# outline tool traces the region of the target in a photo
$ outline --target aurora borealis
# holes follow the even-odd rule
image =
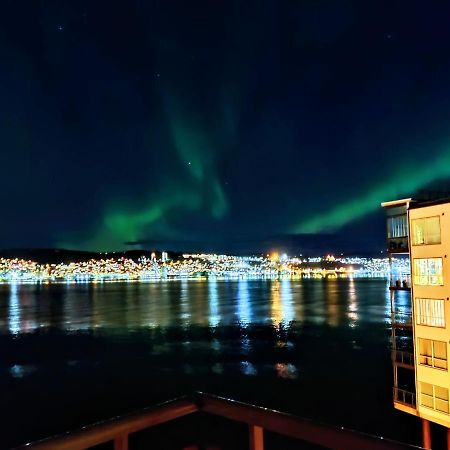
[[[351,221],[361,217],[374,210],[374,205],[380,204],[386,198],[396,198],[401,193],[415,193],[419,189],[432,183],[436,180],[443,179],[449,176],[450,166],[450,148],[444,150],[435,156],[428,157],[426,163],[416,166],[405,161],[402,171],[395,172],[389,177],[384,178],[382,182],[378,185],[372,186],[367,192],[363,192],[324,213],[318,215],[300,224],[295,230],[304,233],[316,233],[328,229],[335,229],[341,227]],[[411,178],[411,174],[417,175]]]
[[[367,235],[368,250],[383,244],[384,225],[380,202],[412,195],[439,182],[440,189],[450,191],[450,102],[450,30],[446,22],[450,9],[446,4],[430,8],[419,2],[291,2],[259,1],[195,2],[149,0],[80,2],[19,0],[2,5],[0,43],[2,51],[0,93],[1,192],[2,196],[1,247],[61,247],[104,251],[124,248],[124,242],[154,242],[174,250],[183,243],[210,250],[233,250],[237,242],[242,250],[257,252],[259,243],[271,237],[326,233]]]

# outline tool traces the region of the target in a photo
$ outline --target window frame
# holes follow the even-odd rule
[[[413,258],[413,281],[414,285],[421,286],[444,286],[444,266],[442,257],[430,257],[428,258]],[[430,275],[429,270],[431,260],[440,260],[441,272],[438,276],[440,278],[438,284],[430,283],[431,277],[435,277],[438,275]],[[427,261],[427,268],[426,266],[427,271],[426,275],[421,275],[420,270],[418,271],[416,270],[416,262],[420,261]],[[424,277],[428,278],[427,279],[427,283],[418,283],[417,280]]]
[[[411,219],[411,227],[410,225],[411,231],[411,245],[414,246],[436,245],[440,245],[442,242],[442,236],[441,229],[440,216],[438,215],[433,215],[435,216],[422,217],[414,219]],[[434,242],[430,243],[426,242],[425,243],[426,237],[424,233],[424,242],[422,243],[416,243],[415,234],[414,222],[419,221],[425,221],[429,219],[434,219],[436,218],[438,219],[439,227],[439,242]]]
[[[415,301],[414,308],[415,324],[419,326],[425,326],[435,328],[446,328],[446,322],[445,299],[435,299],[431,298],[415,297],[414,299]],[[438,302],[442,305],[441,309],[443,313],[442,320],[443,318],[443,325],[436,325],[430,324],[428,319],[432,319],[437,320],[441,318],[438,316],[425,316],[419,313],[423,309],[418,306],[420,301],[433,302]]]
[[[445,387],[439,386],[426,382],[420,381],[420,406],[425,408],[430,409],[443,414],[450,415],[450,404],[449,389]],[[445,389],[447,392],[447,400],[440,397],[436,397],[436,387],[440,389]],[[447,412],[441,410],[436,408],[436,400],[443,402],[447,404]],[[433,395],[428,394],[423,392],[423,385],[425,384],[431,386]],[[433,408],[423,403],[422,396],[432,400]]]
[[[448,356],[447,341],[441,341],[437,340],[418,337],[418,350],[417,352],[419,365],[426,367],[434,368],[435,369],[444,371],[448,371]],[[435,343],[445,344],[446,358],[447,359],[437,358],[435,355]],[[426,355],[421,353],[420,347],[421,345],[420,341],[427,341],[431,343],[431,356]],[[436,366],[435,360],[445,362],[445,368]],[[422,363],[421,360],[422,357],[429,359],[431,359],[431,364]]]

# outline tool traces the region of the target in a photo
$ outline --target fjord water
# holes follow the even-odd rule
[[[127,412],[196,390],[206,391],[325,422],[417,444],[419,440],[419,427],[415,419],[394,410],[392,406],[392,374],[390,358],[390,306],[387,280],[372,278],[357,278],[222,280],[200,279],[167,281],[33,284],[0,284],[0,379],[3,431],[3,444],[6,448]]]

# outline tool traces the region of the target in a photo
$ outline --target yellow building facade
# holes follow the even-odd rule
[[[431,448],[430,421],[450,429],[450,415],[449,400],[450,378],[448,359],[450,336],[450,200],[427,202],[414,202],[411,198],[381,204],[387,211],[387,225],[388,251],[392,262],[400,253],[410,258],[411,277],[407,280],[391,279],[391,294],[394,382],[394,405],[397,409],[421,417],[423,428],[423,448]],[[407,290],[411,292],[410,302],[411,319],[399,321],[400,316],[396,296],[398,290]],[[397,349],[398,335],[407,336],[409,327],[411,335],[411,357],[405,356],[408,352]],[[450,433],[448,432],[448,448],[450,448]]]

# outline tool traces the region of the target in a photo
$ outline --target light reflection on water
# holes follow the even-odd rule
[[[209,325],[214,328],[220,323],[219,305],[218,301],[217,284],[217,279],[212,279],[208,281],[209,308]]]
[[[348,313],[348,317],[351,321],[349,325],[351,328],[355,327],[358,320],[358,299],[355,287],[355,283],[353,277],[349,278],[349,300]]]
[[[255,366],[251,362],[247,361],[242,361],[240,364],[241,372],[245,375],[257,375],[257,370]]]
[[[11,334],[15,334],[21,332],[20,319],[20,306],[18,292],[18,286],[16,283],[12,283],[11,286],[9,304],[9,330]]]
[[[291,322],[325,324],[334,327],[344,326],[355,327],[361,322],[387,322],[389,315],[389,293],[382,280],[358,279],[283,279],[255,280],[242,279],[229,281],[217,279],[154,281],[135,283],[59,284],[38,285],[14,284],[0,286],[0,332],[14,334],[31,332],[40,327],[50,327],[70,332],[97,329],[133,330],[155,327],[202,325],[214,328],[228,324],[240,324],[244,326],[255,323],[265,324],[270,323],[274,326],[288,326]]]
[[[275,365],[277,374],[280,378],[291,379],[296,379],[298,376],[298,371],[296,367],[296,366],[290,363],[278,363]]]
[[[45,392],[45,401],[54,405],[40,418],[42,427],[60,418],[60,396],[69,394],[80,385],[70,401],[80,401],[77,409],[66,416],[83,415],[87,405],[81,399],[99,396],[100,400],[88,406],[93,412],[99,404],[97,420],[107,418],[109,412],[99,407],[111,399],[117,400],[114,394],[127,386],[127,394],[122,400],[125,413],[127,399],[134,398],[139,407],[168,398],[175,392],[180,396],[188,386],[213,391],[219,386],[230,397],[317,418],[340,425],[343,416],[351,428],[365,427],[354,412],[371,406],[374,417],[391,417],[391,375],[388,325],[390,306],[387,280],[346,278],[298,279],[192,279],[118,283],[0,284],[0,333],[4,351],[0,365],[0,380],[10,413],[10,428],[23,423],[24,413],[32,421],[38,414],[30,412],[30,405],[38,404],[39,392]],[[345,412],[340,409],[337,416],[324,417],[325,412],[332,411],[329,404],[354,405]],[[398,304],[407,307],[407,293],[399,292]],[[19,445],[18,430],[9,432],[12,444]],[[386,419],[385,428],[396,422]],[[373,382],[367,383],[367,373],[371,374]],[[48,379],[57,379],[58,383],[49,383]]]
[[[241,279],[238,283],[238,296],[237,300],[238,304],[237,317],[237,322],[238,322],[244,325],[248,324],[252,322],[252,317],[250,301],[248,283],[248,279]]]
[[[36,371],[37,370],[37,366],[33,365],[26,365],[14,364],[9,368],[9,372],[12,377],[15,378],[22,378]]]

